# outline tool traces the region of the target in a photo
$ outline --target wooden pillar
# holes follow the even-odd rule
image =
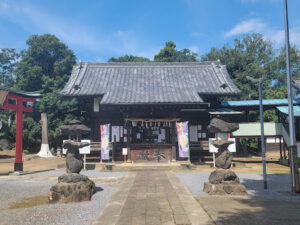
[[[249,115],[249,111],[250,110],[246,109],[246,114],[245,112],[246,116],[246,121],[249,122],[250,120]]]
[[[14,169],[16,171],[23,171],[22,152],[22,146],[23,128],[23,115],[22,104],[23,104],[21,100],[17,100],[16,121],[16,156],[15,160]]]
[[[114,141],[112,145],[112,162],[115,162],[115,158],[116,144],[116,137],[114,137]]]
[[[283,157],[282,152],[282,139],[281,141],[282,137],[279,138],[280,150],[280,159],[284,158]]]
[[[127,126],[126,124],[127,130],[127,162],[131,162],[131,141],[132,137],[131,139],[132,129],[131,122],[127,121]]]
[[[284,159],[287,159],[286,150],[286,143],[284,141],[283,145],[284,155]]]
[[[176,139],[175,141],[176,137],[176,130],[175,132],[176,127],[175,123],[177,122],[172,122],[171,130],[171,134],[172,150],[172,162],[176,162]]]
[[[91,113],[90,128],[91,126],[90,139],[91,142],[95,142],[96,141],[94,137],[95,137],[95,122],[94,113],[93,111],[89,112]]]

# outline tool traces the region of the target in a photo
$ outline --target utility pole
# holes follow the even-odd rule
[[[267,189],[267,182],[266,163],[266,152],[265,145],[264,128],[263,111],[263,107],[262,88],[262,83],[264,79],[263,78],[259,79],[255,79],[251,77],[247,76],[246,78],[252,82],[253,83],[258,83],[259,93],[259,103],[260,119],[261,137],[261,145],[262,155],[263,173],[263,179],[264,189]]]
[[[286,67],[287,79],[288,101],[288,105],[289,127],[290,144],[289,149],[289,159],[291,175],[292,186],[291,190],[294,194],[300,192],[299,185],[299,177],[298,164],[297,147],[295,137],[294,117],[293,108],[292,86],[291,84],[290,63],[290,54],[289,33],[288,12],[287,0],[284,0],[284,10],[285,32],[285,37],[286,59]]]

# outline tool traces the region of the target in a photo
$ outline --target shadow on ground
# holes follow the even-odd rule
[[[95,191],[96,189],[96,193],[99,192],[103,191],[104,189],[101,187],[96,186]]]
[[[300,202],[296,201],[271,200],[269,199],[255,199],[257,198],[249,199],[234,198],[222,197],[198,197],[197,199],[200,203],[207,211],[218,225],[277,225],[299,225],[300,215],[299,213],[300,209]]]
[[[15,156],[9,155],[0,155],[0,159],[8,159],[15,158]]]
[[[217,224],[224,225],[284,225],[296,225],[300,224],[300,195],[292,195],[290,192],[290,178],[288,174],[283,175],[281,174],[271,174],[267,175],[268,187],[266,191],[263,186],[262,176],[258,176],[251,179],[250,176],[240,174],[241,181],[246,187],[249,195],[247,197],[221,196],[201,196],[196,198],[200,203],[212,217]]]

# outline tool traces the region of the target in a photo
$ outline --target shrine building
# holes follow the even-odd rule
[[[100,125],[111,124],[111,141],[114,145],[112,156],[112,161],[123,161],[122,148],[127,148],[128,161],[138,162],[153,161],[167,162],[179,160],[175,123],[182,121],[189,121],[189,128],[190,152],[192,161],[201,161],[208,149],[208,138],[213,137],[206,128],[213,116],[231,117],[238,116],[242,113],[231,109],[222,107],[219,97],[239,95],[240,91],[230,78],[225,66],[216,61],[212,62],[186,62],[158,63],[154,62],[140,63],[94,63],[82,62],[74,68],[67,84],[61,92],[62,96],[85,98],[90,104],[88,112],[92,118],[91,127],[91,142],[96,146],[101,142]]]

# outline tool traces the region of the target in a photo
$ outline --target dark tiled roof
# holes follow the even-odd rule
[[[3,90],[8,91],[16,95],[18,95],[26,97],[33,97],[33,98],[37,97],[41,97],[41,95],[39,91],[27,92],[22,91],[18,90],[14,90],[3,86],[0,86],[0,90]]]
[[[300,80],[292,80],[292,86],[299,90],[300,90]]]
[[[82,63],[74,67],[69,81],[61,92],[62,96],[102,96],[100,104],[154,104],[165,103],[178,104],[203,103],[201,95],[230,95],[239,94],[240,90],[233,83],[229,76],[225,66],[217,62],[170,63],[157,63],[152,62],[148,63]]]

